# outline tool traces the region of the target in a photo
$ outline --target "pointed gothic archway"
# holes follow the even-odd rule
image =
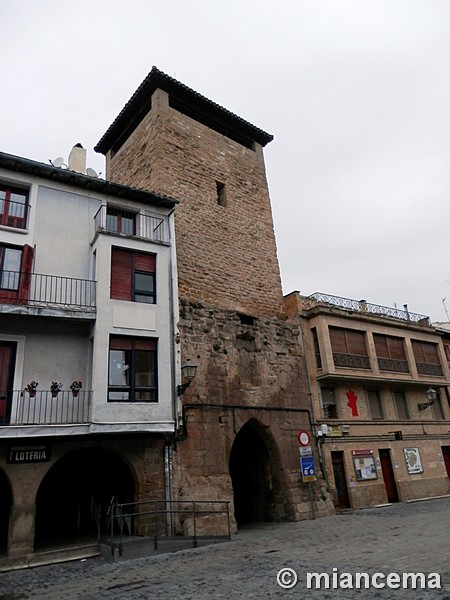
[[[120,502],[133,502],[135,498],[135,485],[131,471],[121,457],[109,451],[98,448],[88,448],[70,452],[53,465],[42,481],[36,497],[36,516],[35,549],[53,545],[78,543],[84,540],[96,539],[99,505],[106,509],[114,495]]]
[[[255,419],[251,419],[241,429],[236,436],[230,453],[229,468],[233,486],[235,514],[236,522],[240,526],[256,522],[267,522],[280,520],[286,516],[278,513],[276,500],[281,496],[280,470],[278,452],[274,441],[259,422]],[[280,503],[280,507],[285,503]]]
[[[10,513],[12,504],[12,493],[9,481],[5,473],[0,468],[0,555],[7,553],[8,541],[8,537]]]

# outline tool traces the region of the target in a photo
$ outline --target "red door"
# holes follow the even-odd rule
[[[390,449],[379,450],[379,453],[383,477],[386,489],[387,497],[389,502],[398,502],[399,500],[397,488],[394,475],[390,453]]]
[[[350,507],[350,501],[348,491],[343,452],[341,451],[331,452],[332,463],[335,482],[337,506],[337,508],[346,508]]]
[[[16,347],[16,343],[10,342],[0,342],[0,425],[9,423],[11,411],[12,388],[13,384]]]

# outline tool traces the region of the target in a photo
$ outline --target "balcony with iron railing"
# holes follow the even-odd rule
[[[80,391],[74,396],[72,391],[59,391],[55,397],[50,390],[36,391],[33,395],[28,392],[15,390],[0,396],[0,426],[48,425],[75,424],[86,424],[90,423],[91,391]]]
[[[8,199],[0,198],[0,225],[10,227],[24,229],[26,228],[27,216],[29,209],[29,205],[23,202],[19,202]]]
[[[101,206],[94,217],[95,233],[99,232],[128,237],[133,237],[149,241],[168,243],[169,241],[167,224],[165,219],[155,215],[146,215],[139,213],[106,206]]]
[[[378,357],[377,360],[380,371],[387,371],[401,373],[410,373],[409,365],[406,360],[394,359]]]
[[[333,352],[333,362],[336,367],[341,367],[357,369],[370,369],[370,361],[368,356]]]
[[[313,308],[320,305],[326,305],[339,308],[348,311],[356,312],[360,314],[369,314],[384,317],[388,317],[398,319],[409,322],[427,326],[431,325],[430,317],[410,312],[405,305],[405,310],[402,310],[369,303],[364,300],[355,300],[316,292],[303,300],[303,305],[306,310]]]
[[[96,304],[96,282],[91,280],[35,273],[12,271],[0,271],[0,312],[11,312],[11,305],[33,308],[46,308],[57,309],[64,312],[71,311],[87,313],[89,318],[95,318]]]

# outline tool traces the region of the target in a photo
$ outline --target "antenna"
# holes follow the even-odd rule
[[[52,166],[59,168],[64,165],[64,159],[61,157],[59,157],[53,160],[53,161],[49,159],[50,164],[52,164]]]
[[[98,178],[99,176],[99,174],[93,169],[89,167],[86,170],[86,175],[90,176],[91,177]]]
[[[447,318],[447,319],[450,323],[450,319],[449,314],[446,307],[445,302],[446,298],[445,296],[442,300],[443,305]]]

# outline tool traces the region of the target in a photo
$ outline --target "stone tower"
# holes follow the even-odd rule
[[[183,398],[183,426],[175,440],[174,467],[174,498],[225,499],[233,502],[237,522],[306,518],[310,515],[309,492],[300,480],[297,435],[299,429],[310,428],[307,378],[298,325],[287,320],[283,310],[283,300],[268,186],[266,180],[263,148],[273,137],[158,70],[154,67],[97,145],[96,150],[106,155],[107,176],[110,180],[177,198],[181,202],[175,213],[180,309],[179,325],[182,355],[198,363],[197,377]],[[317,484],[317,515],[329,510],[327,503],[319,501],[320,492]]]

